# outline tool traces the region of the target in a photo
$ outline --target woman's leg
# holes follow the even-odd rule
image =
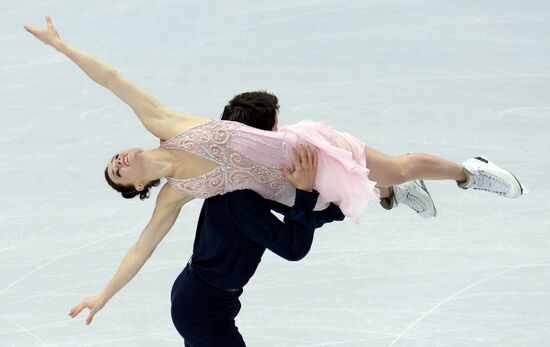
[[[389,156],[371,148],[365,146],[365,152],[367,167],[370,171],[369,178],[373,181],[377,182],[377,186],[382,187],[387,187],[418,179],[437,180],[452,180],[461,182],[467,179],[462,165],[429,154],[421,153],[413,153],[403,156],[397,157]]]
[[[391,188],[389,187],[381,187],[377,185],[376,184],[376,188],[378,188],[380,193],[380,199],[386,199],[391,198],[392,194],[391,192]]]

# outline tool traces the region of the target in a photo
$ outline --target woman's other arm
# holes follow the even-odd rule
[[[113,277],[103,290],[98,294],[87,298],[70,310],[69,315],[73,318],[77,316],[83,309],[88,308],[90,311],[86,320],[87,326],[91,323],[95,314],[102,309],[105,304],[136,275],[152,254],[157,246],[171,228],[175,222],[183,205],[191,200],[193,197],[184,197],[173,191],[167,183],[161,190],[157,199],[157,203],[151,219],[134,246],[130,248],[122,260],[116,272]]]
[[[171,112],[164,107],[153,97],[125,78],[112,67],[89,54],[61,40],[58,33],[53,24],[51,18],[47,15],[46,20],[47,26],[44,30],[25,25],[25,29],[45,44],[53,47],[70,59],[95,82],[109,90],[131,107],[142,123],[152,134],[160,139],[169,139],[180,131],[201,121],[202,118],[175,112]]]

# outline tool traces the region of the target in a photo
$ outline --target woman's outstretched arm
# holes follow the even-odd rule
[[[112,67],[89,54],[61,40],[58,33],[53,24],[51,18],[47,15],[46,20],[47,25],[45,29],[39,29],[26,25],[25,29],[45,44],[51,46],[69,58],[76,64],[95,82],[111,91],[123,101],[131,107],[142,123],[152,134],[161,139],[168,139],[188,127],[196,124],[201,121],[201,118],[169,111],[160,104],[156,99],[122,76]]]
[[[151,220],[140,236],[138,240],[134,246],[130,248],[122,260],[115,274],[103,290],[99,294],[88,297],[70,310],[69,315],[73,318],[77,316],[83,309],[88,308],[89,312],[86,322],[87,326],[91,323],[95,314],[121,289],[136,275],[152,254],[156,247],[172,227],[176,220],[183,205],[191,200],[193,197],[183,197],[175,192],[166,183],[157,197],[157,204]]]

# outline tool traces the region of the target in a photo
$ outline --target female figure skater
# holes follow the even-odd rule
[[[379,199],[379,190],[419,179],[455,180],[461,188],[486,190],[507,197],[516,198],[522,195],[523,190],[517,179],[512,174],[481,157],[470,159],[461,165],[428,154],[416,153],[400,157],[390,157],[364,145],[349,135],[335,131],[326,124],[306,121],[275,131],[263,131],[229,121],[217,121],[169,111],[151,96],[123,77],[114,69],[88,54],[61,40],[50,18],[46,17],[47,28],[41,29],[25,26],[26,30],[44,43],[53,47],[73,61],[95,82],[107,88],[131,107],[145,127],[163,143],[159,148],[146,151],[138,148],[124,149],[110,160],[105,171],[106,180],[127,199],[139,195],[141,199],[148,197],[150,188],[159,184],[160,177],[166,177],[168,181],[160,190],[152,218],[140,236],[140,241],[158,244],[175,222],[183,205],[195,197],[205,198],[240,189],[252,189],[264,197],[289,205],[293,204],[296,190],[290,182],[295,182],[291,163],[313,163],[312,150],[302,151],[299,157],[293,148],[304,142],[317,148],[315,165],[318,169],[314,187],[320,193],[317,209],[321,209],[333,202],[337,203],[344,214],[356,222],[370,201]],[[233,113],[247,109],[256,113],[258,106],[245,100],[244,94],[234,98],[229,105]],[[131,279],[131,275],[117,276],[118,280],[109,285],[115,293]],[[123,260],[137,271],[143,262],[134,261],[130,251]],[[106,303],[104,299],[94,307],[94,313]],[[76,316],[83,307],[71,310],[71,316]],[[278,107],[276,100],[272,106],[275,113]]]
[[[252,189],[264,197],[290,206],[294,202],[295,188],[287,181],[291,174],[290,149],[301,143],[313,145],[319,152],[318,172],[315,187],[320,194],[316,210],[324,208],[331,202],[336,202],[346,216],[357,222],[371,200],[380,200],[379,189],[418,179],[455,180],[460,187],[490,191],[506,197],[516,198],[522,195],[523,187],[511,173],[480,157],[470,159],[460,165],[429,154],[415,153],[400,157],[391,157],[366,146],[348,134],[335,131],[327,124],[308,121],[285,127],[276,132],[262,131],[233,122],[211,120],[168,110],[151,96],[119,74],[115,69],[61,40],[50,18],[46,17],[47,28],[41,29],[25,26],[26,30],[44,43],[53,47],[73,61],[95,82],[107,88],[131,107],[145,127],[162,142],[159,148],[145,151],[139,148],[124,149],[108,162],[105,174],[108,183],[127,199],[139,195],[141,199],[148,197],[150,188],[159,184],[159,178],[166,177],[168,181],[161,189],[149,227],[169,229],[177,217],[180,208],[194,197],[205,198],[240,189]]]

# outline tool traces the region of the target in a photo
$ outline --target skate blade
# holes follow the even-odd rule
[[[520,182],[520,184],[522,191],[522,195],[527,195],[529,194],[529,190],[523,185]]]

